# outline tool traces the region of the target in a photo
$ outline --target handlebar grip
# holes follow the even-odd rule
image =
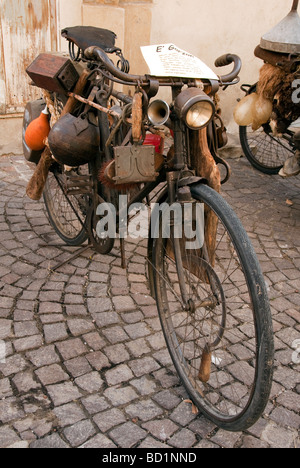
[[[221,67],[229,65],[233,62],[232,55],[230,54],[225,54],[223,55],[217,59],[216,58],[215,65],[217,67]]]
[[[239,56],[238,56],[234,54],[225,54],[217,59],[215,62],[215,66],[217,67],[221,67],[229,65],[234,62],[234,67],[231,73],[224,75],[220,77],[221,82],[226,83],[230,83],[235,80],[238,76],[241,70],[242,66],[242,62]]]

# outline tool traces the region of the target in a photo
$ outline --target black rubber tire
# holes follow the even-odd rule
[[[193,362],[195,357],[186,357],[183,341],[180,336],[184,334],[183,329],[182,307],[176,305],[176,299],[171,303],[169,286],[163,277],[164,273],[170,282],[165,261],[170,263],[170,256],[165,247],[166,242],[160,235],[154,242],[153,248],[154,282],[158,309],[161,323],[166,342],[175,367],[192,401],[201,412],[218,426],[229,431],[244,431],[255,423],[262,414],[268,402],[272,383],[274,350],[272,323],[271,313],[264,279],[255,253],[248,236],[241,223],[232,209],[220,195],[206,185],[198,185],[191,188],[191,192],[194,199],[203,203],[215,213],[219,220],[219,231],[223,229],[231,243],[231,247],[234,251],[233,256],[241,266],[241,271],[244,275],[243,291],[233,297],[232,302],[239,301],[243,295],[249,297],[249,305],[246,310],[252,312],[251,317],[255,344],[251,361],[253,368],[250,373],[253,378],[253,385],[249,386],[249,394],[243,397],[245,401],[245,407],[237,410],[237,414],[225,413],[224,403],[220,402],[220,408],[215,405],[214,400],[210,401],[211,390],[208,396],[198,389],[199,385],[193,373]],[[238,309],[238,304],[227,312],[229,321],[234,320],[234,313],[240,318],[245,312]],[[241,356],[234,354],[231,365],[238,368],[241,362],[243,367],[248,366]],[[215,370],[215,376],[220,370],[224,374],[225,370],[232,379],[236,377],[230,375],[231,370],[230,366],[220,365],[222,369]],[[188,316],[188,322],[195,321],[194,330],[199,330],[196,317]],[[194,338],[193,346],[196,350],[195,355],[199,357],[196,341],[200,342],[200,336]],[[245,325],[249,323],[238,322],[237,332]],[[224,389],[220,388],[219,399],[223,398]],[[207,321],[207,313],[203,312],[203,321]],[[178,317],[182,320],[179,332]],[[242,284],[241,279],[236,279],[237,285]],[[216,317],[216,311],[212,311],[212,317]],[[240,348],[245,344],[241,339]],[[178,316],[174,310],[178,306]],[[216,358],[215,367],[219,366]],[[235,331],[235,327],[231,325],[231,329]],[[225,350],[228,342],[224,343]],[[224,256],[224,265],[227,260]],[[225,252],[224,247],[219,248]],[[187,355],[192,351],[188,350]],[[188,336],[192,334],[190,330]]]
[[[253,130],[249,127],[240,127],[239,130],[240,140],[243,151],[246,157],[253,167],[263,173],[269,175],[277,175],[283,166],[284,163],[288,157],[292,155],[292,151],[290,150],[286,141],[280,143],[280,139],[276,138],[262,130],[262,128],[252,134],[257,133],[257,137],[252,138],[260,138],[261,143],[263,146],[258,151],[257,155],[252,151],[251,146],[252,147],[250,133]]]

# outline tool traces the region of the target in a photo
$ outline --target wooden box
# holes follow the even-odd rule
[[[49,91],[60,93],[65,93],[71,91],[74,87],[78,80],[79,76],[71,60],[59,54],[51,53],[43,53],[38,56],[31,65],[27,68],[26,72],[32,80],[36,86]]]

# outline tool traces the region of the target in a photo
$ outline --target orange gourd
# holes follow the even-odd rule
[[[49,115],[47,107],[42,112],[39,117],[31,122],[27,128],[25,134],[25,141],[29,148],[34,151],[42,151],[45,147],[45,141],[48,136],[50,132]]]

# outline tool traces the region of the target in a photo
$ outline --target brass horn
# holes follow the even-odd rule
[[[168,104],[164,101],[162,100],[154,100],[150,105],[148,109],[148,117],[151,123],[156,126],[160,126],[165,124],[168,120],[170,116],[170,108]]]

